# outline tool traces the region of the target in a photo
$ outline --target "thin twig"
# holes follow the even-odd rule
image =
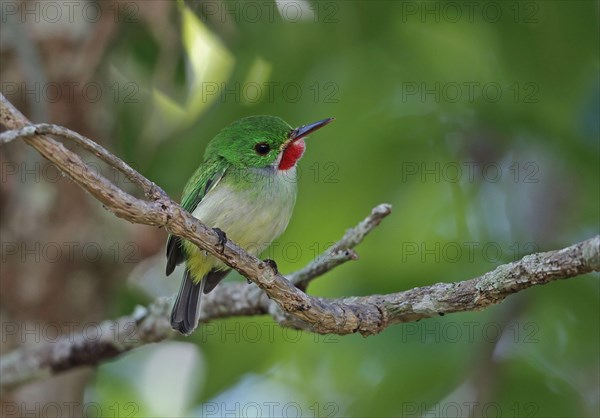
[[[342,238],[330,247],[322,254],[305,267],[287,276],[288,280],[294,284],[300,289],[305,290],[311,280],[321,275],[335,267],[349,260],[358,260],[358,255],[352,249],[362,241],[370,231],[380,224],[383,219],[392,212],[391,204],[381,204],[372,209],[371,214],[362,221],[355,227],[348,230]]]
[[[93,154],[106,163],[123,173],[131,181],[141,187],[144,192],[145,196],[153,200],[168,199],[167,195],[163,190],[113,154],[100,145],[88,138],[78,133],[63,127],[51,124],[38,124],[36,125],[30,125],[23,128],[11,130],[0,134],[0,145],[5,144],[16,139],[20,139],[37,135],[49,134],[71,140]]]

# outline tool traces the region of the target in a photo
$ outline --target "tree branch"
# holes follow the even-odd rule
[[[374,208],[370,216],[365,219],[355,227],[348,230],[344,236],[339,241],[329,248],[312,262],[302,269],[288,276],[288,280],[295,284],[299,289],[305,290],[312,279],[321,275],[333,268],[349,260],[358,260],[358,254],[351,250],[362,241],[365,237],[374,227],[378,226],[384,217],[391,213],[391,205],[383,204]]]
[[[268,264],[249,254],[229,240],[223,248],[216,233],[184,210],[167,196],[165,192],[114,155],[84,136],[61,127],[46,124],[33,125],[0,94],[0,123],[11,130],[0,135],[0,145],[16,139],[22,139],[56,165],[76,183],[91,194],[117,216],[136,223],[164,227],[170,232],[192,242],[221,260],[256,284],[259,288],[249,288],[244,284],[223,284],[207,297],[202,305],[201,320],[246,315],[271,314],[280,324],[319,333],[349,334],[359,332],[364,336],[378,333],[390,325],[455,312],[479,310],[500,302],[509,295],[532,286],[600,270],[600,235],[562,250],[530,255],[517,262],[504,265],[480,277],[456,283],[441,283],[393,294],[331,299],[309,296],[302,291],[312,280],[344,262],[358,257],[352,249],[392,211],[389,205],[378,205],[366,219],[350,230],[335,244],[307,266],[285,278]],[[146,308],[139,307],[132,315],[100,323],[101,337],[92,341],[82,335],[68,336],[53,344],[23,348],[0,358],[0,386],[14,385],[32,378],[85,365],[92,365],[145,344],[158,341],[173,335],[167,319],[172,298],[159,298]],[[102,176],[88,169],[83,159],[46,134],[50,134],[72,140],[122,172],[143,189],[149,200],[141,200],[120,189]]]
[[[519,261],[499,266],[493,271],[476,278],[456,283],[440,283],[393,294],[343,298],[332,300],[319,298],[323,303],[336,304],[347,309],[353,309],[363,318],[363,329],[356,330],[366,335],[377,333],[391,325],[419,320],[449,313],[480,310],[500,302],[510,295],[535,285],[545,284],[554,280],[566,279],[600,269],[600,235],[561,250],[529,255]],[[140,346],[160,341],[176,334],[171,330],[168,319],[172,298],[162,296],[147,307],[138,307],[133,314],[111,321],[104,321],[98,326],[100,338],[88,339],[83,334],[65,336],[55,343],[21,349],[0,357],[0,386],[7,387],[32,379],[86,365],[94,365]],[[237,316],[263,315],[269,313],[274,305],[272,301],[242,283],[221,285],[205,298],[202,306],[201,321]],[[313,330],[306,323],[298,322],[294,317],[283,314],[276,318],[281,325]]]
[[[18,138],[27,138],[36,135],[42,135],[49,134],[67,138],[71,140],[96,156],[106,163],[125,174],[128,179],[142,188],[146,197],[155,200],[162,198],[168,199],[167,194],[154,183],[148,180],[134,169],[96,143],[80,134],[60,126],[49,124],[39,124],[35,125],[29,125],[22,128],[9,131],[0,134],[0,146]]]

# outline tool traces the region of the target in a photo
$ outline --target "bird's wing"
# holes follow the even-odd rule
[[[185,186],[181,206],[190,213],[194,211],[206,194],[216,186],[223,176],[228,166],[221,161],[216,160],[203,163],[196,171]],[[181,264],[185,260],[185,256],[183,248],[183,240],[179,237],[173,235],[169,235],[167,242],[166,254],[167,258],[166,275],[170,275],[177,265]]]
[[[221,270],[213,269],[203,278],[202,282],[204,285],[202,292],[203,294],[207,294],[213,290],[225,277],[230,271],[229,269],[225,270]]]

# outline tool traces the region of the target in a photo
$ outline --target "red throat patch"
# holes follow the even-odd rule
[[[305,143],[303,139],[299,139],[290,143],[285,149],[278,167],[280,171],[281,170],[287,170],[293,167],[296,163],[302,156],[304,152],[305,148]]]

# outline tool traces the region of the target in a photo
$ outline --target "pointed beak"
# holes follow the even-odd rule
[[[289,136],[289,140],[292,141],[298,140],[307,136],[313,132],[325,126],[336,119],[332,117],[330,118],[324,119],[310,124],[304,125],[292,130]]]

